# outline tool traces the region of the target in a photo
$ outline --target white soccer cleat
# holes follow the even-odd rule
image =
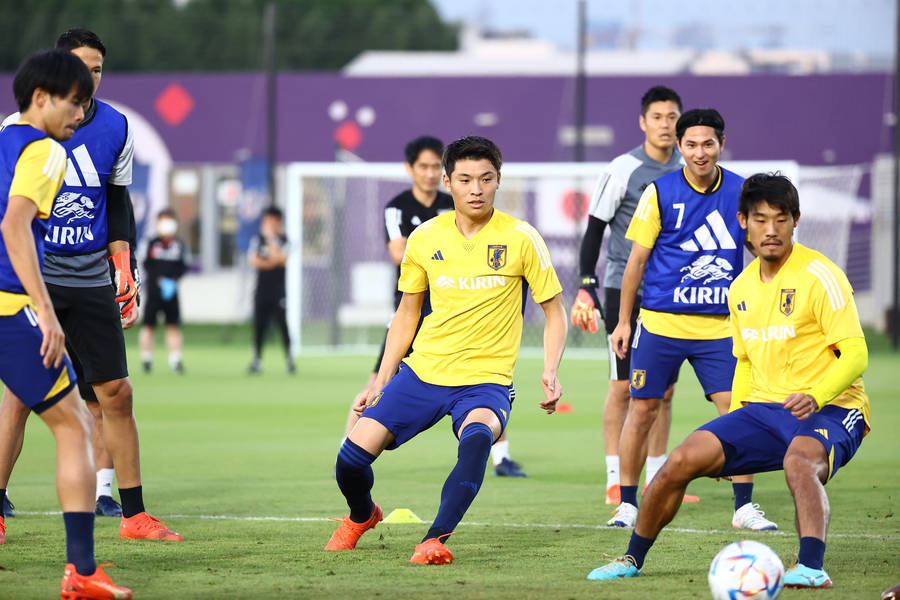
[[[733,528],[755,530],[755,531],[768,530],[777,530],[777,524],[769,520],[764,517],[765,513],[759,510],[759,504],[751,503],[747,503],[735,511],[732,522]]]
[[[616,509],[612,518],[607,522],[607,526],[614,527],[634,527],[636,520],[638,511],[637,507],[629,503],[621,503]]]

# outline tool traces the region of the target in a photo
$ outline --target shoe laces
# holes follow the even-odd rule
[[[765,511],[759,510],[760,504],[754,503],[750,505],[751,509],[747,510],[741,521],[749,525],[754,525],[766,522],[770,522],[765,517]]]

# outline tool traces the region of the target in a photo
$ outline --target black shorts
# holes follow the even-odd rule
[[[170,300],[164,300],[159,294],[151,293],[148,294],[146,303],[144,307],[143,325],[153,327],[157,324],[159,313],[162,312],[167,325],[181,325],[179,299],[177,291]]]
[[[628,349],[625,359],[620,359],[614,352],[609,340],[618,322],[621,290],[616,288],[604,288],[605,292],[604,304],[605,324],[607,335],[610,368],[609,379],[614,380],[630,380],[630,371],[629,367],[631,354],[631,346],[640,308],[641,296],[636,296],[630,320],[631,328],[631,336],[628,341]]]
[[[86,288],[60,286],[46,284],[58,319],[66,336],[66,347],[75,370],[82,399],[97,400],[90,384],[122,379],[128,376],[125,344],[118,305],[115,301],[115,292],[112,285]]]

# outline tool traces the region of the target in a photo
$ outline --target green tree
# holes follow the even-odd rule
[[[0,14],[11,16],[0,21],[0,70],[14,71],[26,54],[39,49],[51,47],[59,33],[69,28],[80,27],[94,30],[109,48],[109,56],[105,66],[113,71],[222,70],[256,70],[262,67],[263,13],[267,0],[192,0],[176,3],[170,0],[0,0]],[[456,27],[442,22],[433,6],[426,0],[272,0],[276,6],[276,45],[277,67],[283,70],[338,70],[363,50],[451,50],[456,48]]]

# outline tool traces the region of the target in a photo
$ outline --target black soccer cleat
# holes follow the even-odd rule
[[[150,374],[152,371],[152,365],[151,361],[143,361],[142,364],[143,368],[143,372],[146,374]]]
[[[500,464],[496,465],[494,469],[494,475],[501,477],[527,477],[527,475],[515,461],[507,458],[503,458]]]
[[[114,517],[121,517],[123,514],[121,507],[111,496],[103,495],[97,498],[95,509],[95,514],[99,516]]]
[[[293,360],[288,360],[286,364],[286,372],[291,375],[294,375],[296,372],[296,368],[295,364]]]
[[[260,362],[258,359],[254,359],[248,367],[247,372],[250,375],[256,375],[261,374],[262,371]]]
[[[2,516],[6,518],[11,518],[15,516],[14,509],[15,508],[7,496],[4,496],[2,507]]]

